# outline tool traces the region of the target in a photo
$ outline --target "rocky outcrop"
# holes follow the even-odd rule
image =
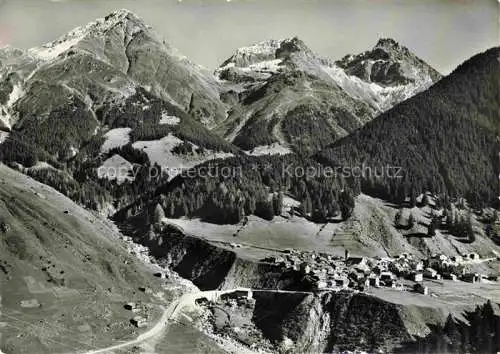
[[[492,353],[500,350],[500,311],[498,305],[490,302],[479,306],[472,304],[465,307],[444,307],[411,303],[405,304],[388,301],[382,296],[345,290],[320,292],[313,289],[305,277],[298,272],[285,272],[276,265],[243,259],[233,251],[218,247],[202,239],[184,235],[178,230],[168,229],[158,233],[151,231],[140,238],[140,242],[149,247],[152,255],[161,263],[168,265],[185,278],[190,280],[202,290],[243,288],[254,288],[251,322],[260,332],[262,337],[274,346],[276,351],[285,350],[292,353],[317,352],[336,352],[362,350],[367,352],[428,353]]]
[[[182,277],[191,281],[198,287],[203,290],[213,290],[218,288],[224,281],[236,258],[235,253],[212,245],[205,241],[198,238],[186,236],[176,232],[168,232],[158,236],[151,232],[148,236],[140,238],[139,242],[148,247],[151,255],[155,257],[159,263],[166,265],[178,273]]]
[[[386,86],[406,85],[413,82],[425,81],[434,82],[438,81],[442,77],[439,73],[422,60],[414,55],[405,47],[401,45],[391,38],[381,38],[374,47],[373,49],[354,56],[350,55],[335,63],[345,70],[347,74],[356,76],[365,81],[380,84]]]
[[[500,318],[498,314],[498,305],[489,303],[469,310],[464,313],[465,321],[457,319],[451,315],[447,317],[438,308],[415,307],[409,311],[407,305],[398,305],[367,294],[340,291],[311,295],[297,293],[293,294],[254,292],[255,303],[253,320],[265,337],[275,344],[276,348],[282,348],[288,340],[293,342],[292,353],[315,352],[338,352],[359,350],[369,352],[430,353],[462,353],[466,352],[485,353],[494,353],[500,349]],[[419,336],[408,326],[409,321],[425,329],[427,334]],[[408,313],[412,313],[412,317],[408,318]]]
[[[241,258],[233,251],[218,247],[200,238],[185,235],[172,229],[158,234],[150,232],[137,239],[140,243],[149,248],[151,254],[161,263],[171,268],[184,278],[191,281],[202,290],[231,289],[240,287],[264,289],[278,289],[297,290],[310,289],[313,284],[296,271],[285,271],[277,265],[250,260]]]

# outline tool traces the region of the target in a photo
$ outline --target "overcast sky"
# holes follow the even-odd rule
[[[232,54],[236,48],[271,38],[283,38],[297,35],[314,51],[323,56],[338,60],[348,53],[358,53],[373,47],[379,37],[392,37],[407,47],[442,73],[447,74],[467,58],[490,47],[499,45],[499,2],[495,0],[231,0],[0,0],[0,42],[23,48],[28,48],[54,39],[73,28],[105,15],[115,9],[126,8],[138,14],[164,38],[195,62],[211,69],[216,67]]]

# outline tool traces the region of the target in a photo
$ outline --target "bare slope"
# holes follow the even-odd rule
[[[127,301],[151,301],[150,297],[137,290],[140,285],[155,288],[150,273],[121,247],[117,238],[118,233],[111,225],[78,206],[54,190],[0,164],[0,222],[3,226],[0,232],[0,330],[1,336],[0,349],[7,353],[44,353],[73,352],[106,346],[117,340],[135,337],[135,328],[128,323],[132,315],[122,308]]]

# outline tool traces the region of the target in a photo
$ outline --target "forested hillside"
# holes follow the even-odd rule
[[[253,157],[241,155],[233,158],[208,162],[198,166],[189,173],[178,176],[171,182],[159,188],[152,194],[121,210],[116,216],[117,220],[142,212],[152,219],[147,220],[152,223],[159,213],[168,217],[198,217],[210,222],[223,224],[228,223],[237,223],[243,220],[245,216],[254,215],[270,220],[275,216],[281,214],[284,195],[292,196],[302,204],[295,212],[316,222],[325,222],[337,217],[349,218],[354,208],[354,198],[359,192],[358,181],[337,175],[329,175],[322,170],[322,166],[312,160],[299,157],[295,155]]]
[[[500,102],[499,90],[500,64],[499,60],[500,48],[493,48],[472,58],[461,65],[449,76],[443,79],[428,90],[396,106],[353,134],[340,140],[317,155],[321,162],[337,165],[359,165],[363,164],[379,171],[384,165],[403,167],[404,177],[400,178],[365,176],[362,181],[362,189],[367,192],[387,198],[400,201],[409,196],[413,197],[425,191],[444,193],[453,197],[465,197],[477,206],[485,202],[494,202],[498,200],[498,187],[500,139]]]

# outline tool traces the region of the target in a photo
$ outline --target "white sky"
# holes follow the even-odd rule
[[[318,54],[334,59],[339,59],[349,53],[358,53],[371,48],[381,36],[394,38],[414,52],[442,73],[447,74],[467,58],[490,47],[499,45],[499,2],[495,0],[231,0],[148,0],[0,0],[0,43],[27,48],[53,40],[76,26],[85,24],[116,9],[126,8],[138,14],[164,38],[195,62],[212,70],[229,57],[236,48],[272,38],[283,38],[297,35]]]

